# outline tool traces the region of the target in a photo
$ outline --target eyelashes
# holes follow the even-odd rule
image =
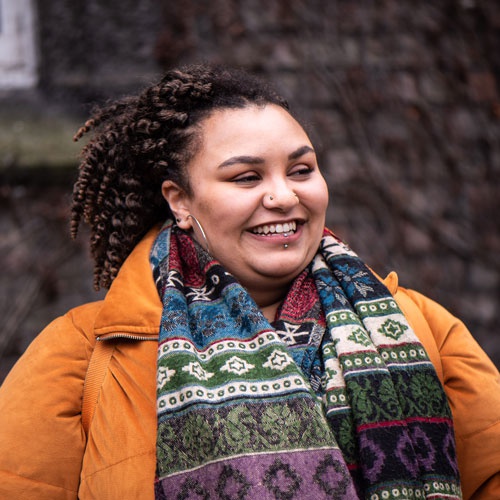
[[[238,184],[249,184],[256,183],[262,180],[262,174],[255,172],[243,174],[231,179],[231,182]],[[296,177],[294,178],[306,177],[315,171],[315,167],[305,165],[301,165],[301,166],[293,168],[287,175],[289,177]]]
[[[262,178],[257,174],[249,174],[247,175],[240,176],[234,179],[231,181],[237,184],[249,184],[257,182]]]

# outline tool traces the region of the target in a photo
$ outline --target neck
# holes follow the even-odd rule
[[[289,289],[289,285],[278,288],[270,287],[264,290],[260,289],[257,291],[248,289],[248,291],[259,307],[264,316],[269,322],[273,322],[275,319],[276,313],[279,307],[282,303]]]
[[[281,304],[281,301],[268,305],[260,308],[264,316],[270,323],[274,322],[274,321],[276,317],[276,313],[278,309]]]

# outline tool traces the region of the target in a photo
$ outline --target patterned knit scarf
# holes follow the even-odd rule
[[[444,392],[426,353],[389,292],[353,252],[326,230],[318,252],[310,266],[294,281],[272,327],[244,288],[187,235],[167,222],[156,241],[151,256],[154,277],[163,302],[157,374],[157,474],[155,489],[156,499],[305,499],[378,499],[461,498],[451,416]]]

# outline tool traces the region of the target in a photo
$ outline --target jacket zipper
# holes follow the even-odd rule
[[[159,337],[144,336],[128,334],[118,333],[120,334],[114,334],[103,338],[100,336],[96,337],[96,341],[101,341],[101,342],[109,340],[121,339],[141,341],[158,341]]]

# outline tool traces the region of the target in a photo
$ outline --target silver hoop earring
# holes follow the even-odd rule
[[[201,232],[202,236],[205,241],[206,249],[206,251],[210,253],[209,244],[208,245],[208,240],[202,226],[195,216],[194,216],[190,214],[186,216],[188,217],[186,218],[191,218],[196,224],[197,225],[200,232]]]

